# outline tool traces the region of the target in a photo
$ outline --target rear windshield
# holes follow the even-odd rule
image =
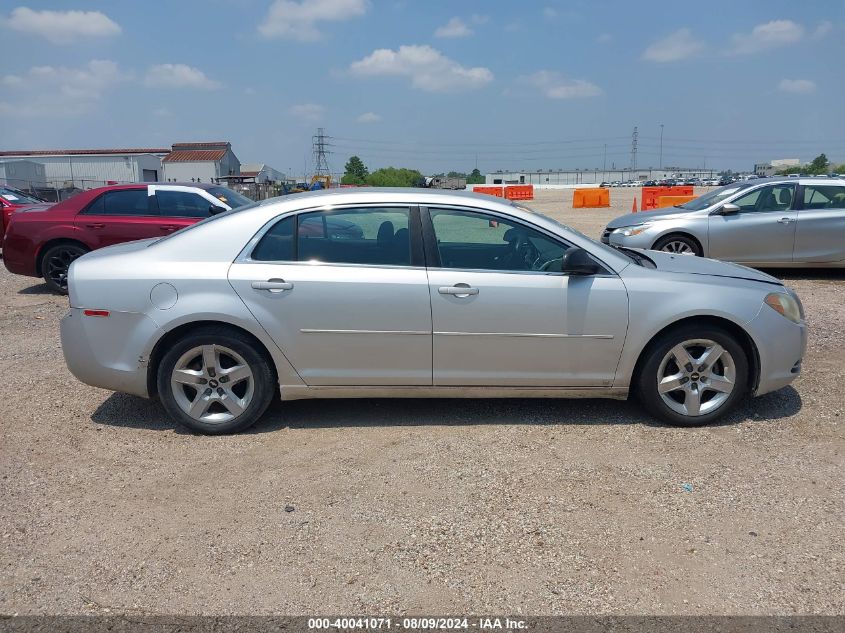
[[[209,187],[207,191],[222,202],[232,208],[237,208],[248,205],[253,203],[253,201],[245,196],[226,187],[218,186],[216,187]]]

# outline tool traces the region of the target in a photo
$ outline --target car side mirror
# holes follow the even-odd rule
[[[738,214],[740,211],[740,207],[734,204],[730,203],[725,203],[720,209],[716,210],[714,214],[723,216],[732,215]]]
[[[600,271],[600,267],[592,258],[587,251],[579,247],[572,247],[564,255],[561,264],[561,272],[575,276],[588,276],[596,274]]]
[[[228,210],[223,207],[217,205],[211,204],[209,207],[209,212],[211,216],[213,216]]]

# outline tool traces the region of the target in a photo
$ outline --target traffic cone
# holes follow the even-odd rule
[[[639,212],[638,211],[637,206],[637,200],[636,195],[633,200],[632,211],[630,212],[635,213]]]

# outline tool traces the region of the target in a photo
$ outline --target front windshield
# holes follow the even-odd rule
[[[208,188],[209,193],[233,209],[241,207],[253,203],[253,201],[245,196],[226,187],[218,186]]]
[[[44,201],[36,197],[24,193],[24,192],[14,189],[6,187],[0,187],[0,197],[11,203],[18,204],[36,204]]]
[[[693,211],[697,211],[705,209],[719,203],[732,195],[749,186],[749,184],[732,184],[714,190],[707,193],[684,204],[678,205],[678,208]]]

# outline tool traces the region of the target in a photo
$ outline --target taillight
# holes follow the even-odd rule
[[[86,309],[82,311],[85,316],[100,317],[108,317],[111,313],[107,310]]]

